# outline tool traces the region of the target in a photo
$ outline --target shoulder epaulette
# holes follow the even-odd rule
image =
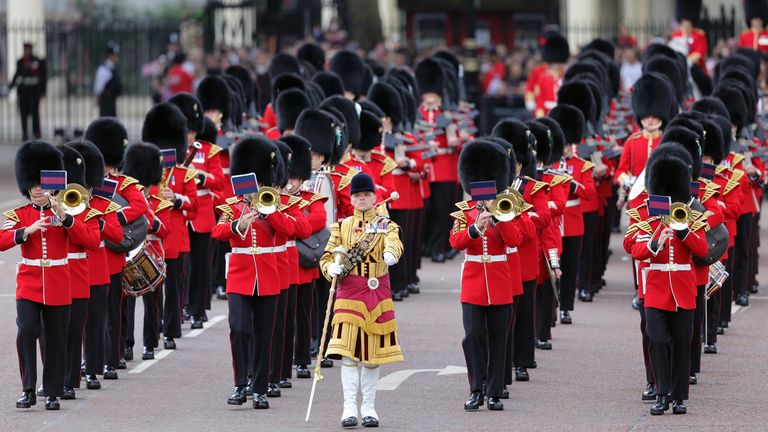
[[[385,175],[391,172],[396,168],[397,168],[397,164],[395,160],[383,153],[376,151],[372,151],[372,155],[376,157],[383,165],[381,172],[381,175]]]
[[[595,166],[596,165],[592,162],[588,161],[584,161],[581,171],[583,173],[594,168]]]
[[[174,204],[169,201],[162,199],[158,198],[159,202],[154,212],[159,212],[168,208],[172,208]]]
[[[84,219],[86,221],[87,221],[95,217],[98,217],[103,215],[104,214],[97,210],[96,209],[90,208]]]
[[[706,222],[706,218],[701,218],[703,219],[696,220],[691,226],[690,230],[693,232],[699,231],[703,228],[707,231],[709,230],[709,226],[707,220]]]
[[[707,181],[706,184],[704,196],[702,197],[701,202],[705,202],[720,193],[720,186],[715,183],[716,182],[711,181]]]
[[[329,198],[325,196],[320,194],[313,194],[312,197],[311,196],[309,200],[303,200],[301,204],[300,203],[300,208],[304,208],[308,206],[317,201],[323,200],[327,200]]]
[[[135,185],[140,186],[138,180],[132,177],[128,176],[124,176],[124,179],[120,187],[121,191],[128,187],[128,186]]]
[[[214,144],[211,144],[211,147],[208,153],[208,157],[211,158],[223,150],[223,148]]]
[[[294,205],[299,204],[303,201],[301,197],[295,195],[290,197],[288,202],[285,206],[290,207]]]
[[[736,166],[746,158],[742,155],[743,154],[735,153],[733,159],[731,166]]]
[[[468,202],[467,201],[463,201],[455,204],[457,208],[458,208],[462,211],[466,211],[470,209],[470,206]]]
[[[718,165],[716,168],[716,173],[719,174],[723,173],[725,171],[729,171],[730,169],[724,165]]]
[[[534,183],[533,186],[531,190],[531,194],[534,194],[541,190],[546,190],[546,189],[549,185],[546,183],[539,181],[535,181],[534,179]]]
[[[522,213],[524,213],[528,211],[533,209],[534,207],[533,205],[528,203],[524,203],[522,210]]]
[[[117,203],[115,202],[110,200],[108,206],[104,212],[104,214],[109,214],[117,211],[122,207]]]
[[[626,234],[625,232],[625,237],[632,235],[637,232],[638,228],[637,224],[630,224],[627,229]]]
[[[554,176],[551,182],[551,186],[556,186],[569,182],[572,178],[573,177],[567,174],[560,174]]]
[[[637,222],[641,221],[642,217],[641,219],[639,212],[636,208],[633,208],[629,209],[625,212],[628,217]]]
[[[216,209],[220,211],[222,213],[227,215],[231,217],[234,217],[234,211],[231,206],[230,204],[221,204],[223,205],[216,206]]]
[[[234,204],[238,202],[239,202],[239,198],[237,196],[233,196],[233,197],[228,198],[225,200],[226,204]]]
[[[340,182],[338,189],[340,191],[347,187],[347,186],[351,184],[352,178],[357,174],[361,172],[356,169],[352,167],[350,167],[346,174],[343,177]]]
[[[739,182],[741,178],[745,175],[745,172],[739,169],[732,169],[733,173],[731,177],[732,180]]]
[[[723,195],[727,195],[728,194],[734,189],[740,185],[740,183],[732,178],[729,178],[723,190]]]
[[[636,131],[638,132],[635,132],[628,137],[627,140],[631,139],[636,138],[642,137],[642,132],[640,131]]]
[[[461,221],[466,223],[466,216],[463,211],[455,211],[450,214],[451,218]]]
[[[6,218],[15,222],[20,222],[20,218],[19,217],[16,213],[16,209],[17,210],[23,207],[18,207],[18,208],[6,211],[3,214]]]
[[[184,168],[186,172],[185,171],[185,176],[184,181],[185,183],[195,178],[197,174],[195,170],[187,168]]]

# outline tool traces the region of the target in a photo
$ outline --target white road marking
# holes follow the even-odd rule
[[[461,374],[467,373],[467,369],[464,367],[450,365],[443,369],[412,369],[396,371],[380,379],[377,386],[377,391],[390,391],[395,390],[407,379],[414,374],[424,372],[438,372],[438,376],[444,375]]]
[[[745,309],[745,308],[739,305],[735,305],[735,304],[736,303],[732,304],[732,315],[734,315]]]
[[[176,350],[166,350],[164,349],[155,354],[155,359],[151,360],[145,360],[140,363],[134,368],[133,368],[127,373],[134,374],[138,374],[143,372],[153,365],[164,358],[167,357]],[[195,338],[227,317],[224,315],[218,315],[208,320],[203,329],[198,329],[190,331],[183,335],[182,339]]]

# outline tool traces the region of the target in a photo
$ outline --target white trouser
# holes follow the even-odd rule
[[[344,400],[341,420],[351,417],[358,417],[357,396],[358,390],[360,386],[360,373],[358,363],[354,360],[347,357],[342,357],[341,368],[341,378]]]

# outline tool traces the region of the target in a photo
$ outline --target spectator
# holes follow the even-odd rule
[[[620,70],[622,89],[628,93],[634,84],[642,75],[642,65],[638,60],[638,56],[636,48],[632,47],[628,47],[623,50],[622,55],[622,64]]]
[[[39,106],[41,99],[46,95],[47,78],[45,60],[37,58],[33,53],[33,45],[28,42],[23,45],[24,50],[23,57],[18,60],[15,74],[9,87],[9,90],[16,86],[18,87],[17,94],[18,104],[22,126],[23,141],[28,141],[28,120],[31,115],[33,135],[38,140],[41,136]]]
[[[483,92],[490,96],[498,96],[504,94],[506,90],[504,83],[507,76],[507,72],[505,64],[500,58],[495,49],[490,51],[490,59],[488,69],[484,74],[482,81]]]
[[[118,71],[116,67],[118,59],[119,48],[117,44],[113,42],[109,42],[105,50],[106,58],[97,70],[94,82],[94,93],[97,99],[100,117],[117,117],[116,106],[117,98],[122,94],[122,83]]]
[[[190,93],[194,93],[193,85],[195,79],[194,70],[194,66],[191,62],[187,62],[187,56],[183,52],[179,52],[174,57],[172,61],[172,65],[167,74],[165,80],[164,101],[176,94],[183,92]]]

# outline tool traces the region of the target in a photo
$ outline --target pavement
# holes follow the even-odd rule
[[[704,355],[698,386],[692,386],[687,415],[651,417],[648,404],[640,401],[644,380],[638,313],[631,308],[632,288],[631,265],[621,249],[621,234],[614,234],[612,241],[613,254],[606,277],[608,284],[592,303],[576,302],[572,325],[553,328],[553,351],[536,351],[538,369],[530,370],[531,382],[512,384],[504,412],[463,412],[463,404],[469,392],[461,343],[463,335],[459,298],[460,258],[444,264],[426,263],[421,273],[422,293],[395,304],[405,362],[384,366],[376,406],[383,430],[456,431],[464,430],[581,431],[636,431],[653,430],[698,431],[765,430],[768,423],[768,382],[765,378],[765,360],[768,356],[768,342],[764,329],[768,312],[768,285],[751,298],[751,306],[737,309],[730,327],[718,342],[718,355]],[[17,249],[0,254],[0,308],[0,365],[0,431],[206,431],[260,429],[274,431],[339,430],[342,400],[338,361],[335,368],[321,370],[326,379],[318,384],[310,422],[304,421],[312,380],[293,379],[293,389],[283,389],[283,397],[270,399],[271,410],[252,410],[250,403],[236,408],[225,403],[232,388],[231,358],[228,346],[227,302],[215,300],[204,331],[191,331],[187,322],[176,351],[156,351],[157,361],[128,361],[128,370],[119,371],[119,381],[102,381],[102,390],[77,389],[77,401],[62,401],[62,411],[46,412],[41,403],[29,410],[15,410],[15,401],[21,390],[15,351],[14,265],[20,255]],[[6,180],[0,188],[0,201],[15,198],[15,191]],[[768,274],[766,260],[761,260],[761,276]],[[141,307],[137,307],[136,322],[141,323]],[[140,323],[135,334],[141,340]],[[762,244],[768,244],[764,230]],[[140,359],[140,346],[134,354]]]

